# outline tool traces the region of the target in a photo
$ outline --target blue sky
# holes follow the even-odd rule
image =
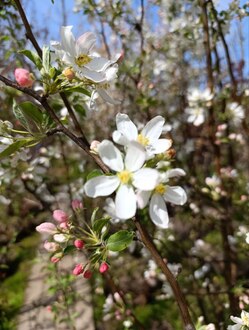
[[[51,0],[34,0],[32,1],[28,0],[24,5],[29,19],[32,24],[38,26],[41,30],[48,26],[49,34],[43,37],[40,41],[48,44],[50,40],[60,40],[60,26],[63,25],[62,8],[62,0],[54,0],[54,4],[52,4]],[[77,36],[91,29],[91,27],[82,12],[78,13],[73,13],[74,0],[64,0],[67,14],[67,25],[73,25],[74,27],[73,33]],[[233,58],[239,61],[240,57],[240,50],[237,46],[236,49],[233,45],[238,45],[238,27],[239,21],[233,23],[230,31],[230,35],[226,37],[229,45],[230,43],[232,45],[230,51]],[[242,31],[244,35],[244,51],[246,59],[246,70],[247,74],[249,70],[249,17],[243,19]],[[227,9],[230,2],[230,0],[220,0],[217,9],[222,10]],[[248,0],[241,0],[240,3],[245,4]],[[134,0],[134,5],[137,5],[137,0]]]

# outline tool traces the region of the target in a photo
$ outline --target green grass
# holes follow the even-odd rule
[[[32,264],[32,260],[34,259],[36,253],[36,249],[39,243],[39,237],[36,233],[24,239],[20,242],[13,246],[14,251],[15,249],[16,258],[15,262],[18,262],[18,266],[16,272],[12,275],[5,279],[0,285],[0,330],[14,330],[16,326],[16,317],[20,308],[23,304],[24,300],[24,295],[27,281]]]

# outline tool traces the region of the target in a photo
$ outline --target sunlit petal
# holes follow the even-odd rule
[[[103,162],[111,169],[117,172],[123,171],[124,167],[122,156],[120,151],[116,148],[112,142],[107,140],[103,140],[99,145],[98,150],[99,155]]]
[[[62,42],[61,42],[63,50],[64,50],[70,54],[71,54],[74,56],[76,56],[75,47],[75,39],[73,34],[72,31],[73,26],[62,26],[61,29],[61,38]]]
[[[84,184],[84,189],[87,196],[94,198],[100,196],[107,196],[111,194],[116,190],[120,183],[120,181],[117,176],[106,176],[102,175],[104,176],[98,176],[93,178],[86,182],[85,186]]]
[[[147,137],[148,139],[149,137],[150,142],[152,142],[158,139],[160,136],[162,132],[163,127],[165,120],[162,116],[157,116],[155,117],[149,121],[143,129],[141,133],[142,135]]]
[[[162,197],[162,196],[158,194],[154,194],[151,199],[149,208],[149,212],[151,219],[155,225],[161,228],[168,228],[169,220],[167,209],[165,202]]]
[[[133,174],[133,182],[132,182],[135,187],[141,190],[148,191],[150,191],[154,189],[158,183],[159,177],[159,173],[157,170],[149,168],[142,168]]]
[[[187,196],[185,190],[182,188],[178,186],[172,186],[174,187],[166,186],[166,192],[164,193],[164,197],[166,201],[170,202],[177,205],[181,205],[185,204],[187,200]]]
[[[76,52],[77,56],[82,55],[82,54],[87,55],[91,50],[95,44],[96,42],[96,37],[94,33],[90,32],[86,32],[77,39],[76,44]]]
[[[151,193],[151,191],[143,191],[139,190],[136,195],[137,197],[137,203],[139,208],[141,209],[145,207],[148,203]]]
[[[121,219],[129,219],[133,217],[135,215],[136,211],[136,196],[132,187],[127,185],[121,185],[117,192],[115,201],[116,211],[116,215]]]
[[[128,144],[126,155],[125,158],[125,168],[132,172],[136,171],[142,167],[145,161],[146,157],[146,153],[144,148],[138,142],[134,142],[134,141]]]

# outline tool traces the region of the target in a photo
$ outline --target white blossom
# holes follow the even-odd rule
[[[146,158],[146,154],[142,146],[136,142],[131,142],[127,147],[126,153],[124,158],[119,150],[115,147],[113,143],[107,140],[103,140],[99,145],[98,150],[99,155],[103,162],[112,170],[116,172],[116,175],[103,175],[92,178],[85,185],[85,192],[87,196],[94,198],[100,196],[108,196],[115,191],[117,191],[115,199],[115,208],[117,217],[121,219],[128,219],[134,216],[136,212],[136,197],[134,188],[147,191],[150,191],[154,189],[157,183],[159,174],[158,174],[157,170],[149,168],[142,168]]]
[[[162,116],[157,116],[150,120],[142,130],[139,134],[136,126],[130,119],[128,115],[119,113],[116,116],[116,120],[117,130],[113,132],[113,138],[114,142],[124,146],[128,144],[132,141],[136,141],[142,145],[145,149],[147,154],[147,159],[152,157],[153,155],[165,152],[167,150],[171,147],[172,143],[172,139],[161,139],[159,138],[162,132],[164,125],[165,120]]]

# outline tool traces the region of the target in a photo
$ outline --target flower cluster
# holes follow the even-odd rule
[[[63,26],[61,29],[61,42],[55,41],[51,41],[51,45],[55,51],[55,59],[58,59],[63,70],[62,73],[66,79],[70,81],[76,77],[81,81],[94,88],[94,93],[96,92],[106,101],[113,104],[119,103],[110,96],[107,91],[110,87],[110,83],[116,78],[118,67],[116,63],[120,56],[120,53],[113,59],[109,60],[101,56],[94,51],[94,47],[97,40],[95,34],[91,32],[87,32],[82,35],[76,40],[72,32],[72,26]]]
[[[97,153],[101,159],[114,173],[110,175],[102,175],[92,178],[85,183],[85,192],[87,196],[94,198],[101,196],[108,196],[116,191],[113,213],[117,219],[126,220],[135,216],[137,208],[145,208],[149,202],[149,214],[154,224],[162,228],[167,228],[169,221],[167,209],[165,201],[178,205],[182,205],[186,202],[187,198],[185,191],[180,186],[169,186],[168,181],[172,178],[181,175],[185,175],[184,171],[180,169],[163,170],[157,166],[159,162],[167,159],[167,152],[172,144],[172,139],[160,139],[163,127],[165,121],[161,116],[157,116],[148,122],[139,134],[137,128],[127,115],[118,113],[116,117],[117,129],[113,134],[113,140],[124,147],[123,154],[111,141],[105,140],[100,143],[97,148]]]

